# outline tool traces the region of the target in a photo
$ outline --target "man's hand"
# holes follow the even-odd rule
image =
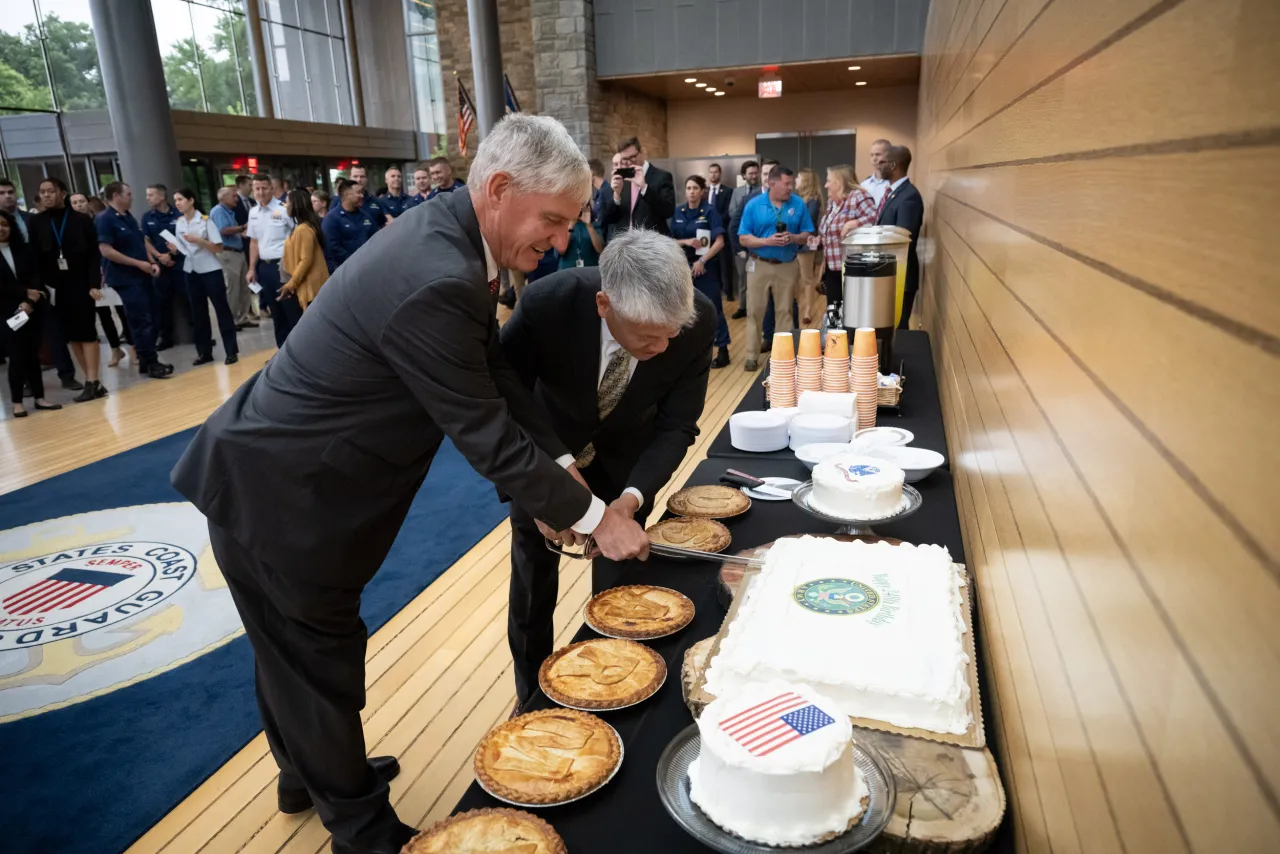
[[[634,176],[631,180],[634,187],[635,186],[639,194],[643,194],[646,189],[646,185],[644,181],[644,171],[642,167],[632,167],[636,169]]]
[[[691,268],[691,274],[693,278],[698,278],[705,274],[706,270],[704,260],[700,258],[694,262]]]
[[[168,254],[158,253],[156,257],[158,261],[166,267],[170,267],[174,266],[174,260],[171,255]],[[158,275],[158,271],[157,273],[152,275]],[[176,247],[173,248],[176,252]]]
[[[33,304],[37,302],[42,298],[43,294],[40,290],[34,289],[29,289],[26,291],[28,300]]]
[[[615,172],[611,178],[610,186],[613,192],[615,204],[621,204],[621,195],[624,179]]]
[[[634,497],[626,494],[607,508],[601,521],[593,533],[594,540],[600,552],[609,559],[619,561],[635,558],[646,560],[649,552],[649,540],[644,530],[632,517],[633,510],[627,509],[634,505]]]
[[[103,293],[100,289],[94,288],[90,288],[90,294],[91,298],[96,301],[103,299]]]
[[[576,546],[585,543],[587,537],[570,529],[558,532],[548,525],[539,520],[535,520],[538,529],[545,538],[558,545],[567,546]]]
[[[145,271],[152,277],[158,277],[160,274],[159,266],[153,263],[149,264],[143,262],[141,268]]]
[[[246,282],[251,284],[256,281],[256,272],[251,266],[246,272]]]
[[[788,246],[792,241],[792,235],[786,232],[775,233],[765,240],[770,246]]]

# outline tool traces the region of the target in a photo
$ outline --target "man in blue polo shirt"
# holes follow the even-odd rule
[[[143,231],[130,212],[132,193],[129,185],[113,181],[104,188],[103,195],[108,207],[95,218],[100,253],[105,262],[105,282],[116,290],[122,301],[139,364],[140,372],[156,379],[167,378],[173,371],[173,367],[158,360],[151,310],[153,278],[159,275],[159,266],[149,260]]]
[[[353,181],[339,180],[337,187],[340,203],[332,208],[322,221],[322,230],[324,238],[324,253],[330,274],[334,273],[338,267],[368,241],[377,230],[370,216],[361,206],[361,187]]]
[[[794,172],[785,166],[775,165],[767,181],[768,192],[753,197],[743,209],[738,233],[740,246],[746,250],[748,331],[745,370],[756,371],[761,347],[761,325],[772,293],[778,316],[777,330],[782,332],[794,329],[792,306],[798,279],[797,252],[815,230],[804,200],[792,194],[795,178]]]

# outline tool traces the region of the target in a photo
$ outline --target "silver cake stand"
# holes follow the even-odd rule
[[[814,508],[810,502],[813,483],[811,479],[795,488],[792,497],[793,502],[810,515],[823,521],[841,526],[838,533],[861,536],[876,535],[869,525],[873,523],[881,523],[899,520],[915,512],[922,506],[923,498],[913,486],[904,484],[902,501],[896,512],[891,515],[874,519],[854,519],[835,516]]]
[[[855,764],[862,774],[869,791],[869,805],[857,824],[841,835],[829,841],[808,846],[774,847],[748,841],[729,833],[713,823],[691,799],[688,768],[700,751],[700,737],[697,724],[693,724],[677,735],[664,751],[658,762],[657,785],[663,805],[679,825],[693,837],[713,850],[727,854],[781,854],[785,852],[803,852],[807,854],[849,854],[864,848],[880,835],[891,819],[896,798],[895,782],[884,759],[871,747],[855,740],[853,747]]]

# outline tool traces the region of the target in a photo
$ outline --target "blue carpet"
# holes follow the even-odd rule
[[[0,751],[5,767],[0,816],[5,852],[122,852],[262,730],[254,698],[252,656],[244,636],[161,675],[96,698],[0,726]],[[372,634],[507,516],[491,485],[474,472],[449,441],[445,441],[383,567],[365,591],[361,612]],[[0,497],[0,530],[91,510],[184,500],[169,486],[169,472],[195,432],[188,430]],[[435,491],[432,484],[449,484],[449,489]]]

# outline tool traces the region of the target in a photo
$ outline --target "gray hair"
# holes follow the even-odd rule
[[[495,173],[507,173],[510,177],[517,192],[575,196],[581,203],[590,197],[591,173],[587,159],[562,124],[551,117],[514,113],[503,117],[480,143],[468,177],[471,193],[479,193]]]
[[[696,315],[694,307],[694,290],[690,268],[683,249],[670,238],[649,230],[634,229],[622,232],[610,240],[600,257],[602,288],[612,307],[623,320],[639,323],[683,328],[692,324]]]
[[[224,201],[236,192],[234,186],[226,186],[219,189],[217,193],[217,198],[219,202]]]

